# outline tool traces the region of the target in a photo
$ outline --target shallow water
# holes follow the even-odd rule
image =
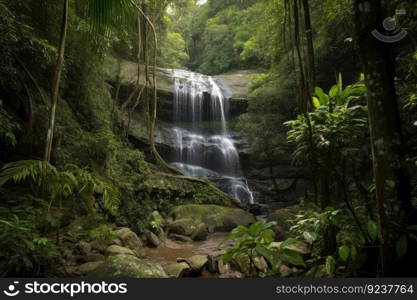
[[[214,233],[209,235],[206,241],[190,242],[182,242],[174,241],[170,239],[166,239],[165,245],[157,248],[146,248],[147,260],[158,263],[162,265],[166,265],[171,264],[177,262],[177,258],[187,258],[199,254],[210,255],[214,255],[218,254],[223,250],[231,246],[233,243],[232,241],[228,241],[220,245],[228,233]]]

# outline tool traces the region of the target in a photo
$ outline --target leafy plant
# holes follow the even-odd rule
[[[275,233],[270,229],[277,224],[274,222],[263,223],[261,222],[257,222],[247,227],[241,225],[237,227],[227,236],[225,240],[233,239],[236,243],[236,245],[228,249],[222,257],[224,263],[229,263],[234,260],[244,257],[248,257],[250,269],[256,269],[252,267],[255,265],[254,259],[262,257],[267,261],[272,268],[273,272],[278,273],[280,265],[283,263],[291,264],[297,266],[305,266],[305,263],[301,255],[297,252],[288,248],[290,246],[295,244],[299,241],[295,239],[288,239],[280,244],[280,247],[271,247],[271,243],[274,241]]]
[[[111,227],[106,224],[102,224],[95,228],[90,230],[87,234],[88,238],[92,241],[99,240],[97,241],[109,242],[116,238],[117,234],[111,229]]]
[[[324,268],[328,275],[333,275],[334,271],[340,266],[347,266],[352,269],[358,266],[358,254],[366,245],[366,241],[363,236],[354,225],[352,226],[352,221],[350,217],[344,213],[341,209],[337,209],[329,207],[325,211],[321,212],[314,210],[309,210],[302,212],[289,221],[292,225],[290,228],[290,234],[298,239],[304,240],[313,247],[311,262],[319,262],[325,259]],[[332,255],[327,255],[326,242],[330,238],[335,238],[336,250]],[[330,228],[333,236],[328,236]]]
[[[59,248],[46,237],[39,236],[28,221],[21,219],[15,215],[9,219],[0,219],[0,247],[2,250],[0,253],[0,269],[2,276],[37,276],[41,275],[45,268],[52,259],[58,256],[59,252]]]
[[[162,217],[158,216],[157,216],[153,218],[154,219],[150,221],[149,224],[153,232],[159,236],[163,236],[164,232],[163,227],[164,223],[164,219]]]
[[[50,202],[49,204],[50,208],[56,200],[60,201],[71,197],[75,197],[83,199],[88,211],[94,213],[95,194],[101,194],[101,199],[103,203],[103,207],[113,214],[116,214],[120,200],[120,195],[118,189],[108,180],[95,174],[89,172],[74,165],[69,165],[66,171],[59,171],[52,165],[46,161],[34,160],[23,160],[5,164],[0,171],[0,187],[4,185],[7,181],[12,181],[17,184],[27,181],[32,187],[32,193],[35,195],[42,195],[46,190]]]

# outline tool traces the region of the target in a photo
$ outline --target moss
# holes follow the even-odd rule
[[[169,215],[176,220],[181,219],[191,219],[197,222],[205,223],[211,230],[218,231],[229,231],[239,225],[244,225],[246,226],[257,221],[253,215],[239,208],[233,208],[216,205],[198,205],[190,204],[176,207],[171,210]]]
[[[168,277],[163,269],[160,265],[147,262],[135,257],[131,255],[115,255],[113,256],[109,256],[104,263],[101,264],[87,275],[90,277],[99,278],[166,278]]]

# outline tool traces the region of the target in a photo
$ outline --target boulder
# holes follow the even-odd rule
[[[171,277],[178,278],[183,277],[189,273],[193,269],[185,262],[179,262],[181,263],[176,263],[164,266],[164,271]]]
[[[285,265],[281,265],[279,269],[280,275],[282,277],[288,277],[292,275],[293,273],[292,269]]]
[[[277,223],[277,227],[278,226],[286,231],[288,231],[290,226],[288,222],[288,221],[296,215],[300,209],[298,205],[279,209],[276,210],[268,216],[267,221],[269,222],[273,221]]]
[[[151,247],[159,247],[161,244],[162,243],[158,236],[157,236],[152,232],[148,231],[144,233],[147,241],[147,245],[149,245]]]
[[[189,237],[177,234],[170,234],[169,237],[174,240],[181,242],[192,242],[193,240]]]
[[[94,271],[94,270],[102,264],[105,262],[103,261],[98,261],[96,262],[88,262],[83,264],[79,266],[78,265],[78,269],[79,273],[84,275]]]
[[[87,255],[91,253],[92,248],[91,244],[85,241],[79,241],[76,245],[75,247],[80,254],[83,255]]]
[[[255,271],[251,264],[249,256],[245,255],[239,255],[241,256],[237,256],[232,262],[233,266],[242,273],[246,275],[252,275],[254,272]]]
[[[189,205],[183,205],[175,207],[171,210],[170,215],[174,220],[187,219],[192,220],[194,224],[197,223],[205,223],[210,232],[217,231],[228,232],[240,225],[248,226],[249,225],[256,222],[255,217],[251,214],[243,209],[226,207],[215,205],[201,205],[191,204]]]
[[[106,250],[106,256],[118,255],[119,254],[136,256],[136,253],[132,250],[128,248],[115,245],[110,245]]]
[[[207,268],[209,272],[213,273],[217,273],[219,270],[218,265],[218,261],[220,258],[219,256],[209,255],[208,254],[208,259]]]
[[[91,253],[85,256],[85,260],[88,262],[92,262],[103,261],[105,260],[105,256],[101,254],[97,253]]]
[[[200,224],[190,218],[182,218],[176,220],[169,223],[167,229],[169,233],[171,233],[178,234],[186,236],[191,236],[196,230]]]
[[[230,265],[228,264],[223,263],[223,261],[221,258],[218,262],[218,272],[221,274],[226,274],[230,272]]]
[[[167,278],[168,276],[165,272],[163,268],[158,264],[147,262],[132,255],[126,255],[122,254],[107,257],[107,259],[100,265],[92,271],[87,274],[89,277],[100,278]]]
[[[208,233],[206,224],[200,223],[194,231],[191,236],[192,240],[197,241],[203,241],[207,239]]]
[[[92,249],[101,253],[104,253],[109,245],[109,243],[103,240],[93,240],[95,241],[91,242],[91,247]]]
[[[136,252],[136,255],[140,257],[144,257],[145,255],[143,247],[143,244],[140,238],[132,231],[128,228],[122,228],[118,230],[117,229],[116,233],[118,237],[122,242],[124,246]]]
[[[111,241],[111,244],[114,244],[119,246],[123,246],[123,245],[122,241],[118,238],[114,239]]]
[[[264,257],[255,257],[253,260],[253,262],[255,266],[257,269],[258,270],[262,272],[266,272],[268,269],[268,265]]]
[[[185,262],[195,271],[201,271],[205,266],[208,262],[208,258],[207,255],[195,255],[185,259],[181,258],[177,259],[177,262]]]

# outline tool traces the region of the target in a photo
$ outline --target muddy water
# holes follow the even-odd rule
[[[146,248],[147,260],[158,263],[162,265],[165,265],[177,262],[177,258],[187,258],[197,254],[212,255],[217,255],[223,250],[231,246],[233,242],[228,241],[220,245],[228,233],[214,233],[209,235],[206,241],[196,242],[180,242],[167,239],[166,238],[165,245],[157,248]]]

